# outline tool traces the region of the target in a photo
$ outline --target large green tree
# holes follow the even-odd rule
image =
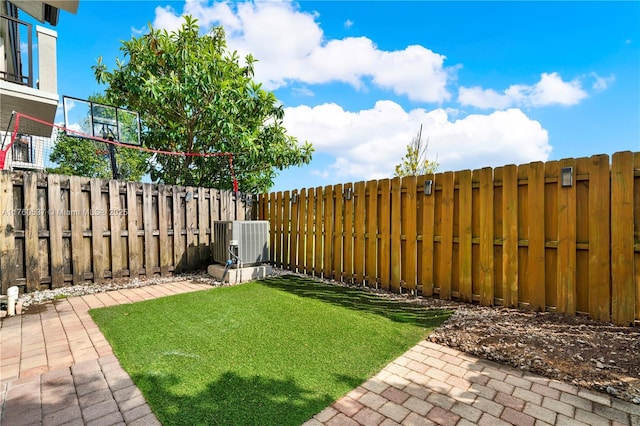
[[[102,178],[113,178],[109,148],[106,143],[90,139],[74,137],[72,131],[70,136],[63,132],[59,132],[56,141],[50,156],[50,161],[58,165],[47,169],[50,173]],[[149,154],[132,148],[114,147],[119,179],[131,181],[140,181],[147,171],[148,167]],[[90,101],[99,104],[107,104],[105,95],[97,94],[89,97]],[[90,117],[86,116],[84,126],[89,127]],[[132,120],[131,116],[124,116],[125,125],[127,120]]]
[[[115,69],[109,71],[100,57],[93,68],[98,82],[108,84],[106,94],[113,103],[139,112],[143,125],[143,144],[150,148],[171,151],[209,153],[232,152],[235,170],[242,192],[265,192],[269,190],[278,171],[291,166],[309,163],[313,149],[309,143],[299,144],[295,137],[288,135],[283,125],[284,109],[272,92],[266,91],[253,81],[255,59],[249,54],[242,65],[238,54],[227,50],[223,27],[215,27],[205,34],[201,34],[196,20],[187,15],[180,29],[172,32],[150,28],[148,34],[124,42],[121,48],[126,60],[117,60]],[[152,161],[151,180],[172,184],[206,186],[229,189],[233,186],[227,157],[173,156],[159,154]]]
[[[427,158],[429,140],[423,142],[422,135],[422,124],[417,134],[413,139],[411,143],[406,146],[407,151],[400,164],[396,165],[395,170],[395,176],[403,177],[404,176],[417,176],[431,173],[435,173],[439,165],[436,161],[432,161]]]

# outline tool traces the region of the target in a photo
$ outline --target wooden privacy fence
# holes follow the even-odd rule
[[[206,264],[211,258],[213,222],[219,220],[247,220],[255,217],[251,195],[206,188],[161,185],[24,172],[0,171],[0,279],[3,295],[9,286],[18,285],[23,292],[101,281],[114,278],[161,275],[165,276],[175,272],[193,270]]]
[[[272,193],[260,197],[258,217],[271,221],[270,241],[271,259],[276,266],[308,274],[392,291],[493,305],[574,313],[588,313],[594,318],[624,324],[640,323],[640,153],[622,152],[613,155],[611,164],[607,155],[464,171],[414,177],[386,179]]]

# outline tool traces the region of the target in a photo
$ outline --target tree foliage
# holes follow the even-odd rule
[[[400,164],[396,165],[394,176],[404,177],[405,176],[415,176],[433,173],[435,173],[439,165],[436,161],[432,161],[427,158],[428,148],[429,141],[423,142],[422,137],[422,124],[417,134],[413,139],[411,143],[407,145],[407,151]]]
[[[113,178],[108,147],[104,142],[88,139],[73,137],[62,132],[58,134],[56,142],[50,156],[50,161],[56,163],[56,167],[46,169],[49,173],[101,178]],[[132,181],[140,181],[148,169],[147,162],[150,156],[146,153],[133,149],[121,147],[115,147],[116,159],[120,179]],[[89,97],[90,101],[101,104],[107,104],[105,96],[97,94]],[[86,117],[87,124],[91,117]],[[129,117],[125,116],[125,120]]]
[[[108,84],[107,96],[114,103],[139,112],[143,126],[143,144],[150,148],[173,151],[211,153],[232,152],[235,171],[242,191],[250,192],[266,192],[273,184],[277,171],[291,166],[310,163],[313,149],[309,143],[299,144],[295,138],[287,134],[283,124],[284,109],[272,92],[265,91],[253,80],[255,59],[248,54],[242,67],[237,52],[228,52],[223,27],[215,27],[205,34],[201,34],[196,20],[187,15],[180,29],[171,33],[149,27],[149,34],[123,42],[121,49],[127,61],[117,60],[115,69],[109,71],[100,58],[93,68],[98,82]],[[169,184],[204,186],[231,189],[232,183],[227,157],[176,156],[158,155],[152,160],[151,179]]]

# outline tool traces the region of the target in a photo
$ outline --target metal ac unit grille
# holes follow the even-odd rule
[[[232,241],[237,241],[237,255],[240,262],[244,265],[250,265],[268,262],[269,258],[269,221],[218,221],[214,223],[214,241],[213,260],[218,263],[224,263],[231,258],[229,250]]]

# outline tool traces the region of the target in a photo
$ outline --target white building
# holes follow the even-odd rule
[[[48,123],[53,123],[59,100],[57,89],[57,60],[56,53],[57,31],[35,25],[35,38],[32,25],[19,18],[25,13],[39,21],[54,26],[58,23],[60,9],[76,14],[79,0],[11,0],[0,2],[0,151],[0,170],[4,159],[4,169],[33,169],[40,170],[44,168],[43,147],[39,146],[50,140],[53,127],[32,121],[19,128],[19,135],[10,149],[6,150],[11,141],[10,136],[5,138],[5,131],[13,132],[12,116],[14,111],[33,117]],[[36,57],[38,66],[34,69]]]

